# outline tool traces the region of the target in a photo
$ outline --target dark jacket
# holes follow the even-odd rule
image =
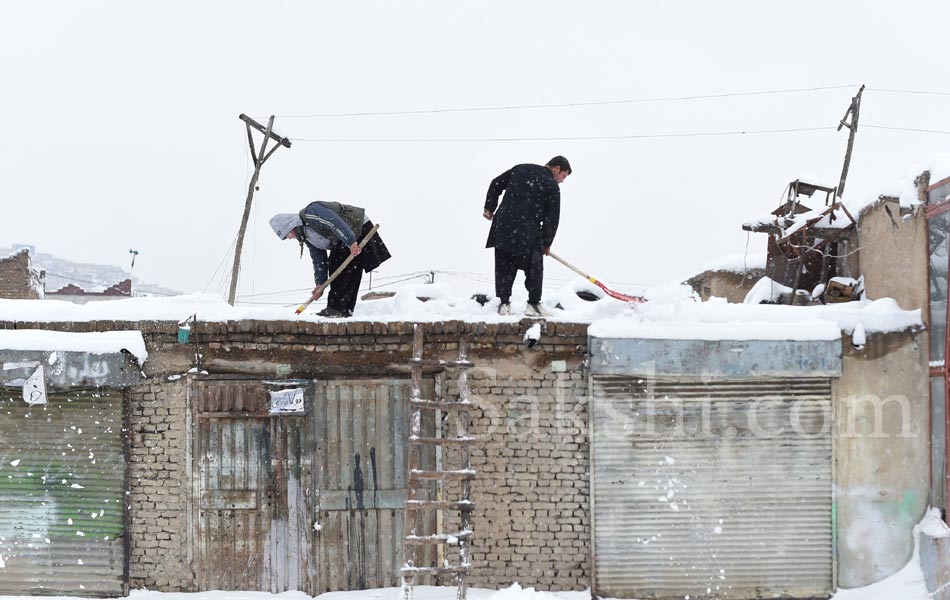
[[[552,246],[559,223],[560,191],[554,176],[547,167],[533,164],[521,164],[503,173],[492,181],[488,190],[484,209],[492,213],[493,217],[487,241],[486,248],[496,247],[518,256],[528,255],[532,250]],[[497,201],[503,190],[505,194],[500,206]]]
[[[329,277],[327,250],[344,256],[349,254],[349,245],[364,238],[372,228],[372,221],[365,220],[365,212],[362,208],[338,203],[318,201],[312,203],[298,213],[303,221],[302,229],[307,228],[311,229],[331,242],[326,249],[312,243],[304,230],[300,238],[308,248],[313,263],[315,283],[319,285]],[[374,270],[391,257],[387,247],[377,232],[354,260],[365,272]]]
[[[321,236],[331,241],[335,238],[347,246],[357,241],[356,236],[362,230],[365,214],[365,210],[361,208],[334,202],[317,201],[310,204],[300,211],[299,215],[303,223]]]

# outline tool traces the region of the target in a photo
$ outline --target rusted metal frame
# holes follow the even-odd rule
[[[939,204],[933,205],[928,205],[925,209],[925,215],[928,219],[932,217],[938,216],[946,212],[950,211],[950,199]]]
[[[950,183],[950,176],[930,185],[925,189],[928,193],[938,188]],[[950,199],[944,201],[940,203],[942,204],[946,202],[950,202]]]
[[[945,521],[950,525],[950,366],[947,359],[950,346],[950,302],[945,302],[946,306],[944,334],[943,380],[944,386],[944,472],[944,513]],[[927,237],[928,249],[928,272],[930,267],[929,230]],[[948,253],[948,269],[950,269],[950,253]],[[928,291],[928,310],[930,304]],[[932,424],[932,411],[930,411],[931,417]],[[928,275],[928,286],[930,280]]]
[[[814,230],[813,225],[819,221],[839,207],[843,208],[842,203],[836,203],[828,207],[817,216],[809,220],[801,227],[797,229],[792,233],[781,238],[776,242],[779,244],[786,242],[791,236],[797,233]],[[851,220],[853,225],[856,225],[856,221],[845,208],[845,213]],[[825,231],[830,228],[821,228],[821,231]],[[836,229],[832,228],[832,232]]]
[[[950,348],[950,330],[947,326],[950,322],[945,320],[944,349],[943,365],[939,367],[930,367],[928,376],[942,376],[944,392],[944,498],[944,510],[945,522],[950,523],[950,370],[947,359]],[[928,300],[927,304],[928,324],[932,326],[930,291],[931,279],[931,252],[929,231],[931,218],[938,216],[950,211],[950,200],[937,205],[925,207],[927,226],[926,246],[928,277]],[[933,407],[933,397],[932,386],[928,378],[928,396]],[[928,188],[928,192],[933,188],[948,182],[950,177]],[[945,318],[950,320],[950,302],[947,302]],[[933,414],[931,409],[929,413],[932,433],[933,427]],[[932,457],[933,450],[931,442],[928,438],[928,444]],[[931,469],[930,477],[932,490],[933,486],[933,470]],[[928,349],[928,363],[931,357]]]

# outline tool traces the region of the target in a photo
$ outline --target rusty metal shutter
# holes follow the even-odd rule
[[[33,595],[122,596],[125,577],[125,465],[122,391],[78,392],[51,394],[46,405],[30,406],[21,401],[18,391],[0,399],[0,561],[0,594]]]
[[[831,384],[828,378],[771,378],[703,381],[678,378],[649,379],[629,376],[592,376],[591,437],[594,594],[613,598],[756,597],[828,598],[833,592],[833,553]]]

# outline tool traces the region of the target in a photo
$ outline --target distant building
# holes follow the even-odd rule
[[[22,248],[6,258],[0,258],[0,298],[9,299],[42,299],[44,295],[45,279],[45,271],[33,268],[32,263],[32,251],[28,248]]]
[[[91,301],[112,300],[127,298],[132,297],[132,286],[131,279],[126,279],[111,286],[100,292],[87,291],[81,287],[73,283],[68,284],[58,290],[50,292],[46,292],[46,299],[64,300],[79,304],[84,304]]]

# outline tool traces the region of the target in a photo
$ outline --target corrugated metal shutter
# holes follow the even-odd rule
[[[595,594],[614,598],[691,598],[829,597],[833,590],[831,382],[824,378],[695,381],[671,379],[657,381],[625,376],[596,376],[592,378],[591,433]]]
[[[48,405],[32,406],[23,403],[17,390],[0,399],[0,560],[0,594],[103,596],[122,596],[124,582],[125,472],[123,424],[123,399],[121,391],[50,394]]]

